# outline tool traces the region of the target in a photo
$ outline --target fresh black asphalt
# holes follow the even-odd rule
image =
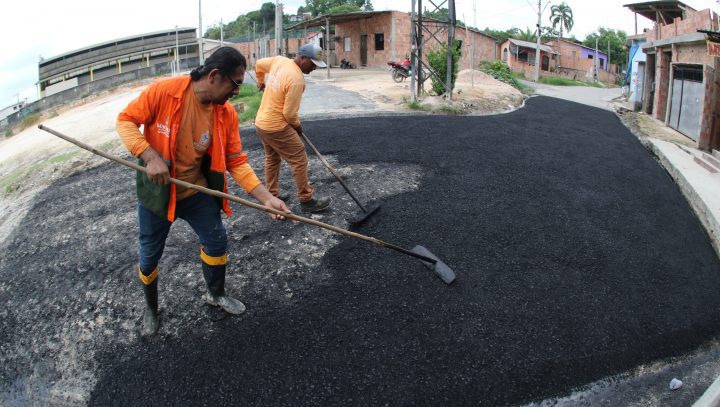
[[[419,189],[381,201],[382,210],[357,231],[409,248],[421,243],[456,271],[457,281],[447,286],[414,258],[348,238],[327,252],[320,266],[334,277],[295,297],[292,306],[251,307],[245,316],[221,319],[208,331],[203,323],[182,327],[178,335],[109,348],[98,356],[98,378],[91,405],[159,405],[210,404],[239,405],[424,405],[513,404],[568,393],[574,387],[659,359],[680,355],[714,338],[720,331],[720,264],[703,229],[674,182],[611,112],[540,96],[529,100],[526,107],[510,114],[488,117],[425,116],[377,117],[305,122],[305,129],[322,151],[336,155],[343,164],[385,162],[420,165],[424,172]],[[247,147],[258,146],[252,131],[242,133]]]

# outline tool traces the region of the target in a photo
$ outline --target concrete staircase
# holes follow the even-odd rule
[[[678,145],[679,149],[680,148],[692,157],[694,162],[711,174],[718,174],[720,177],[720,151],[716,150],[712,150],[712,153],[703,152],[703,151],[682,146]]]

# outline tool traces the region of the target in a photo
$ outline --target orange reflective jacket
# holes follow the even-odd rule
[[[185,93],[190,90],[191,76],[182,76],[157,81],[149,86],[119,114],[118,121],[129,121],[138,126],[144,125],[143,133],[145,141],[167,161],[171,162],[170,171],[171,177],[175,178],[175,168],[176,140],[181,121],[183,100]],[[213,120],[212,142],[204,163],[205,174],[209,188],[227,193],[226,171],[247,163],[247,155],[242,151],[237,114],[227,101],[224,105],[214,105]],[[174,184],[160,188],[151,183],[144,174],[138,174],[137,182],[138,198],[142,204],[159,216],[166,216],[169,221],[175,221],[176,189]],[[133,155],[139,156],[148,146],[140,142],[128,147]],[[222,200],[221,206],[229,217],[232,211],[227,200]]]

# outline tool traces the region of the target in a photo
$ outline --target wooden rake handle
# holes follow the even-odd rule
[[[270,208],[232,195],[197,185],[180,180],[171,177],[169,182],[213,196],[229,200],[258,210],[326,229],[346,236],[362,240],[406,254],[415,257],[432,264],[436,263],[435,259],[425,256],[420,255],[404,248],[372,237],[349,231],[335,226],[304,217]],[[108,154],[80,141],[40,124],[38,128],[73,144],[92,153],[131,168],[146,174],[146,169],[139,165],[112,155]]]

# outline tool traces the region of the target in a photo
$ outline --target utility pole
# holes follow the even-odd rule
[[[275,41],[276,55],[282,55],[282,5],[279,0],[276,0],[275,17]]]
[[[448,50],[447,59],[446,92],[446,98],[450,101],[452,98],[452,82],[454,66],[453,60],[454,58],[454,49],[455,47],[454,40],[456,19],[455,14],[454,1],[449,1],[448,4],[449,7],[448,12],[449,16],[448,27]]]
[[[330,23],[329,18],[326,18],[326,31],[325,46],[326,50],[325,54],[326,58],[326,69],[327,77],[329,80],[330,76],[330,63],[329,59],[330,53]]]
[[[599,38],[596,37],[595,57],[594,60],[594,74],[595,78],[594,78],[597,83],[598,79],[598,53],[598,44]]]
[[[199,64],[202,65],[204,64],[204,52],[203,45],[202,22],[202,13],[201,0],[198,0],[199,6],[199,27],[198,46],[199,60]]]
[[[476,35],[473,31],[471,54],[471,87],[474,88],[474,67],[475,45],[475,39]],[[476,4],[476,0],[473,0],[473,25],[475,29],[478,29],[477,25]]]
[[[538,15],[537,32],[536,47],[537,45],[536,52],[535,61],[534,78],[534,82],[538,82],[539,78],[540,57],[541,29],[542,5],[542,0],[538,0]]]
[[[253,21],[253,56],[256,61],[257,58],[257,51],[256,32],[256,21]]]
[[[224,36],[224,28],[223,23],[221,18],[220,23],[220,46],[223,46]]]
[[[416,81],[416,77],[418,70],[418,65],[416,57],[417,44],[416,19],[416,3],[414,0],[412,1],[411,22],[411,64],[412,74],[410,80],[411,102],[417,102],[415,85]]]

